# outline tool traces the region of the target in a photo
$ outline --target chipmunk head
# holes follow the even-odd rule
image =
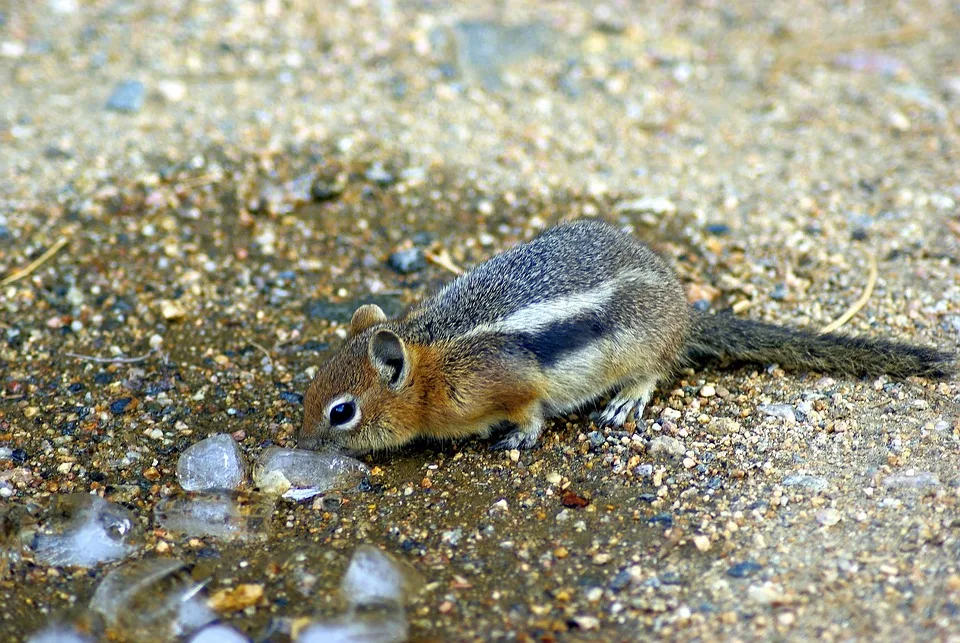
[[[413,438],[416,413],[407,401],[416,398],[410,394],[413,356],[404,342],[393,330],[383,327],[388,318],[379,307],[371,304],[360,307],[353,315],[346,344],[321,367],[307,390],[304,402],[305,412],[304,421],[297,437],[298,447],[312,449],[324,445],[332,445],[357,453],[399,446]]]

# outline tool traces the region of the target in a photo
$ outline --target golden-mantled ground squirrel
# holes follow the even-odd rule
[[[363,305],[353,315],[346,344],[321,367],[305,395],[305,418],[297,440],[304,449],[330,443],[357,453],[395,447],[418,437],[451,438],[487,433],[495,424],[510,423],[515,428],[496,447],[529,448],[536,443],[546,418],[575,410],[609,393],[614,393],[597,424],[618,426],[642,412],[658,383],[672,377],[678,367],[714,357],[849,375],[873,374],[946,376],[953,372],[953,355],[933,349],[888,341],[807,332],[738,318],[729,314],[700,314],[688,304],[681,283],[667,262],[633,237],[603,222],[590,220],[560,225],[475,267],[393,321],[377,305]]]

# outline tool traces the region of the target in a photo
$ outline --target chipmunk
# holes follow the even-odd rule
[[[330,443],[355,453],[397,447],[418,437],[453,438],[488,433],[495,426],[508,422],[514,429],[493,448],[529,448],[535,445],[547,418],[571,412],[612,393],[598,425],[620,426],[640,416],[658,384],[670,379],[680,367],[716,357],[847,375],[948,376],[954,371],[953,355],[935,349],[883,340],[815,333],[739,318],[729,314],[703,314],[689,305],[679,279],[668,263],[636,238],[598,220],[582,220],[558,226],[475,267],[392,321],[375,305],[362,305],[353,315],[345,344],[320,368],[305,394],[305,419],[296,439],[303,449]]]

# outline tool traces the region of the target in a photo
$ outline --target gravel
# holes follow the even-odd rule
[[[590,407],[550,422],[536,451],[492,454],[485,440],[426,441],[398,452],[362,457],[369,474],[356,491],[318,495],[300,503],[234,494],[184,496],[175,474],[178,456],[208,434],[228,433],[251,462],[270,447],[290,448],[303,414],[299,399],[328,350],[340,345],[355,307],[373,301],[394,315],[452,277],[423,251],[467,267],[565,217],[604,216],[632,230],[672,259],[698,308],[820,329],[844,313],[864,291],[875,259],[879,272],[871,297],[841,331],[956,349],[960,294],[957,266],[957,78],[951,69],[956,25],[936,6],[911,5],[908,13],[828,3],[806,5],[802,16],[782,0],[692,7],[643,3],[494,3],[426,7],[406,2],[137,3],[133,10],[71,2],[13,4],[0,28],[0,281],[0,398],[0,490],[3,533],[23,535],[66,494],[94,494],[134,517],[142,546],[128,560],[78,571],[45,563],[4,541],[0,638],[15,640],[72,616],[112,571],[152,556],[181,560],[209,595],[258,586],[257,601],[217,616],[251,640],[287,640],[297,622],[351,629],[333,597],[354,550],[372,544],[418,570],[427,583],[400,619],[372,620],[391,636],[419,639],[948,639],[960,635],[956,516],[959,443],[956,381],[829,378],[764,364],[685,370],[657,390],[640,423],[621,432],[595,426]],[[226,532],[201,531],[213,515],[225,520]],[[399,251],[412,260],[400,271],[388,258]],[[113,92],[120,112],[104,109]],[[26,277],[16,271],[44,258]]]

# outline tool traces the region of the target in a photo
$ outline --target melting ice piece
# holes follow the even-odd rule
[[[189,639],[189,643],[250,643],[250,639],[245,635],[230,626],[223,624],[214,624],[202,629]]]
[[[325,492],[350,489],[357,486],[370,471],[362,462],[338,452],[322,452],[274,447],[270,447],[261,454],[253,474],[254,484],[265,493],[298,500],[306,499]]]
[[[424,585],[424,580],[421,574],[408,563],[400,560],[372,545],[361,545],[355,550],[341,584],[341,592],[346,601],[353,607],[388,605],[405,606]]]
[[[104,633],[103,620],[100,614],[84,608],[75,607],[48,622],[47,626],[33,634],[27,639],[27,643],[94,643],[102,639]]]
[[[96,495],[77,493],[57,496],[32,533],[21,532],[21,541],[32,550],[37,561],[48,565],[63,566],[92,567],[100,563],[121,559],[134,552],[139,546],[139,529],[131,512],[122,506],[107,501]]]
[[[271,518],[275,503],[274,499],[259,493],[220,490],[207,492],[196,492],[164,498],[156,506],[154,512],[158,525],[167,531],[181,533],[195,537],[209,536],[229,540],[264,538],[268,535]]]
[[[27,641],[27,643],[94,643],[95,639],[90,635],[79,631],[69,625],[57,624],[48,627],[32,635]]]
[[[187,448],[181,455],[177,464],[177,478],[182,488],[188,491],[219,489],[236,489],[242,485],[246,477],[246,463],[238,445],[231,436],[224,434],[216,434],[198,442]]]
[[[409,626],[403,608],[396,605],[386,609],[364,610],[353,611],[343,616],[309,625],[296,638],[297,643],[401,643],[409,638]]]
[[[101,613],[112,633],[126,641],[171,641],[191,633],[215,620],[218,616],[207,606],[202,594],[204,585],[195,581],[183,571],[183,563],[175,559],[151,558],[130,563],[109,573],[99,585],[90,601],[90,609]]]

